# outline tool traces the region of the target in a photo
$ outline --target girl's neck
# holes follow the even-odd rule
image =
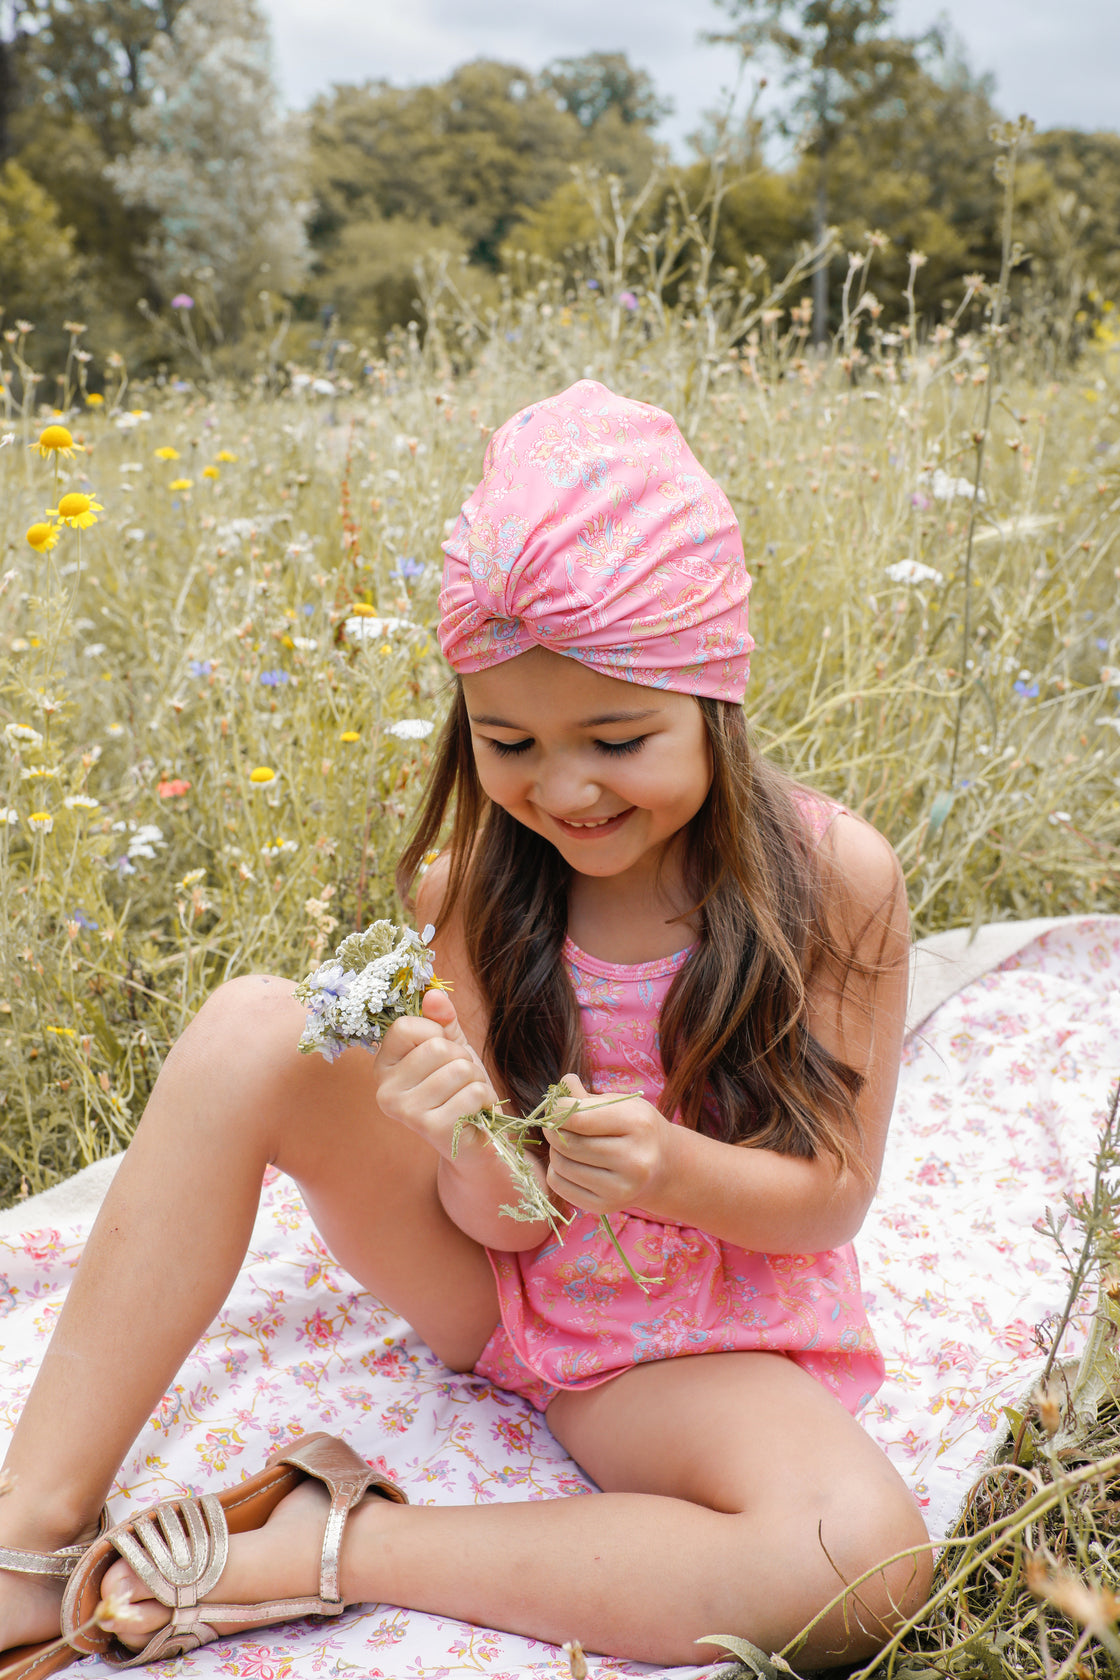
[[[694,919],[682,914],[688,907],[682,884],[667,879],[657,882],[648,875],[600,878],[572,873],[568,899],[568,935],[579,949],[603,961],[630,965],[670,956],[692,943],[700,931]],[[671,877],[678,872],[670,870],[665,873]]]

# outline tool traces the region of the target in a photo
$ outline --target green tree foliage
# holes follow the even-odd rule
[[[561,61],[537,78],[516,67],[482,59],[460,67],[442,84],[402,89],[382,82],[339,86],[312,106],[309,127],[312,188],[315,204],[310,230],[317,261],[310,291],[318,303],[338,306],[348,330],[379,331],[412,313],[415,262],[437,249],[468,257],[474,271],[497,271],[504,242],[526,222],[550,221],[556,204],[580,217],[571,168],[584,163],[636,183],[648,176],[656,151],[648,127],[664,113],[648,77],[630,67],[622,54]]]
[[[1035,136],[1034,154],[1044,166],[1053,190],[1046,204],[1037,205],[1035,225],[1028,230],[1027,247],[1035,253],[1033,267],[1047,264],[1058,275],[1072,267],[1084,275],[1086,292],[1098,291],[1114,300],[1120,299],[1120,132],[1056,129]]]
[[[72,230],[63,224],[58,207],[42,187],[20,164],[10,159],[0,167],[0,309],[7,327],[22,316],[42,327],[60,327],[63,319],[80,311],[83,266],[75,251]]]
[[[899,69],[915,67],[918,43],[886,33],[894,15],[895,0],[718,0],[739,24],[732,34],[709,38],[737,42],[745,57],[777,58],[792,99],[786,114],[787,131],[797,134],[805,158],[812,158],[814,241],[836,220],[832,173],[836,147],[851,131],[852,120],[873,118],[885,103],[891,101],[890,84]],[[814,333],[819,341],[827,334],[828,314],[827,270],[821,269],[814,278]]]
[[[612,114],[625,125],[652,128],[673,110],[672,102],[660,97],[648,73],[631,65],[626,56],[620,53],[595,53],[580,57],[559,59],[545,68],[540,77],[542,87],[552,92],[562,106],[574,116],[584,129],[591,130]]]
[[[127,155],[108,166],[107,173],[125,204],[153,214],[153,230],[139,258],[165,303],[177,291],[193,292],[200,278],[215,305],[218,328],[223,335],[236,331],[248,300],[260,290],[291,291],[302,279],[305,257],[302,217],[295,201],[299,160],[280,114],[271,68],[268,30],[256,0],[188,0],[168,33],[159,35],[142,58],[141,77],[150,98],[131,118],[134,143]]]
[[[169,31],[185,0],[11,0],[0,16],[0,128],[0,157],[14,157],[57,206],[61,222],[72,230],[74,249],[84,262],[87,284],[83,318],[96,322],[118,342],[127,336],[126,324],[146,283],[135,255],[151,235],[151,215],[126,207],[105,173],[106,166],[132,145],[132,118],[149,97],[140,76],[140,61],[157,36]]]
[[[891,315],[897,311],[909,271],[909,253],[920,252],[926,260],[916,275],[917,308],[926,320],[936,320],[959,301],[963,276],[978,272],[993,278],[998,268],[999,185],[994,177],[991,127],[998,119],[988,78],[976,78],[952,46],[935,34],[882,62],[873,98],[858,84],[837,101],[828,166],[829,221],[837,226],[843,250],[864,249],[868,231],[883,231],[890,243],[875,257],[871,286]],[[1033,283],[1036,314],[1042,290],[1056,300],[1077,294],[1076,274],[1096,273],[1108,291],[1110,232],[1118,233],[1120,187],[1109,195],[1120,137],[1039,135],[1017,175],[1017,232],[1031,255],[1015,284]],[[726,195],[718,237],[719,261],[742,268],[751,254],[763,257],[772,272],[783,272],[801,241],[812,236],[817,218],[818,161],[810,148],[784,170],[768,168],[756,140],[735,161],[740,179]],[[841,255],[832,266],[830,327],[835,325],[846,259]],[[692,196],[700,192],[710,160],[689,172]],[[1102,207],[1089,221],[1084,205],[1090,197]]]

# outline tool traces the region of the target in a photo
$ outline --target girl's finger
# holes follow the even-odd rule
[[[608,1170],[583,1162],[565,1160],[561,1161],[550,1161],[546,1175],[550,1187],[554,1187],[563,1195],[567,1195],[569,1190],[575,1189],[582,1195],[591,1194],[606,1195],[615,1177]]]
[[[591,1097],[586,1107],[582,1106],[564,1115],[558,1126],[545,1129],[547,1135],[560,1130],[585,1137],[622,1135],[632,1128],[627,1123],[628,1101],[621,1102],[607,1098],[600,1100]]]
[[[547,1128],[543,1133],[551,1151],[569,1161],[581,1161],[602,1166],[607,1165],[607,1156],[614,1138],[603,1135],[598,1136],[579,1134],[562,1129]]]

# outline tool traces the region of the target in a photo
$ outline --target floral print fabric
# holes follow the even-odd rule
[[[915,1491],[935,1534],[944,1530],[1000,1425],[1001,1409],[1028,1388],[1041,1363],[1033,1332],[1065,1299],[1065,1282],[1056,1252],[1036,1228],[1046,1206],[1086,1184],[1120,1044],[1120,918],[1091,918],[1053,931],[944,1004],[907,1044],[887,1163],[878,1197],[860,1237],[865,1303],[886,1360],[886,1380],[862,1418]],[[173,1493],[215,1491],[259,1469],[273,1444],[314,1428],[342,1434],[371,1462],[402,1482],[414,1503],[469,1504],[579,1496],[591,1490],[529,1403],[476,1377],[450,1374],[405,1324],[367,1295],[326,1254],[290,1181],[269,1177],[246,1261],[222,1313],[199,1343],[124,1464],[110,1502],[114,1518]],[[304,1621],[206,1647],[145,1671],[159,1675],[299,1680],[349,1673],[377,1680],[563,1680],[568,1668],[557,1648],[438,1617],[373,1604],[329,1622]],[[21,1408],[87,1234],[84,1223],[0,1236],[0,1427],[10,1430]],[[591,1680],[657,1674],[645,1665],[591,1658]],[[114,1673],[97,1658],[81,1669],[92,1680]],[[712,1671],[673,1669],[675,1680]]]
[[[496,665],[541,644],[605,674],[640,685],[729,700],[742,700],[749,672],[748,596],[750,587],[737,520],[724,493],[697,461],[670,415],[658,408],[619,397],[594,380],[582,380],[565,391],[520,411],[494,433],[484,457],[483,474],[446,543],[439,632],[443,652],[456,672],[473,672]]]

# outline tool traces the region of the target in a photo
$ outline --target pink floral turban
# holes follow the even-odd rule
[[[658,408],[619,397],[597,382],[587,380],[521,411],[496,431],[486,452],[482,478],[443,546],[446,557],[440,603],[440,642],[453,669],[464,674],[496,665],[539,645],[571,657],[606,675],[645,686],[728,700],[742,700],[749,672],[748,594],[750,589],[737,522],[725,495],[693,456],[671,416]]]

